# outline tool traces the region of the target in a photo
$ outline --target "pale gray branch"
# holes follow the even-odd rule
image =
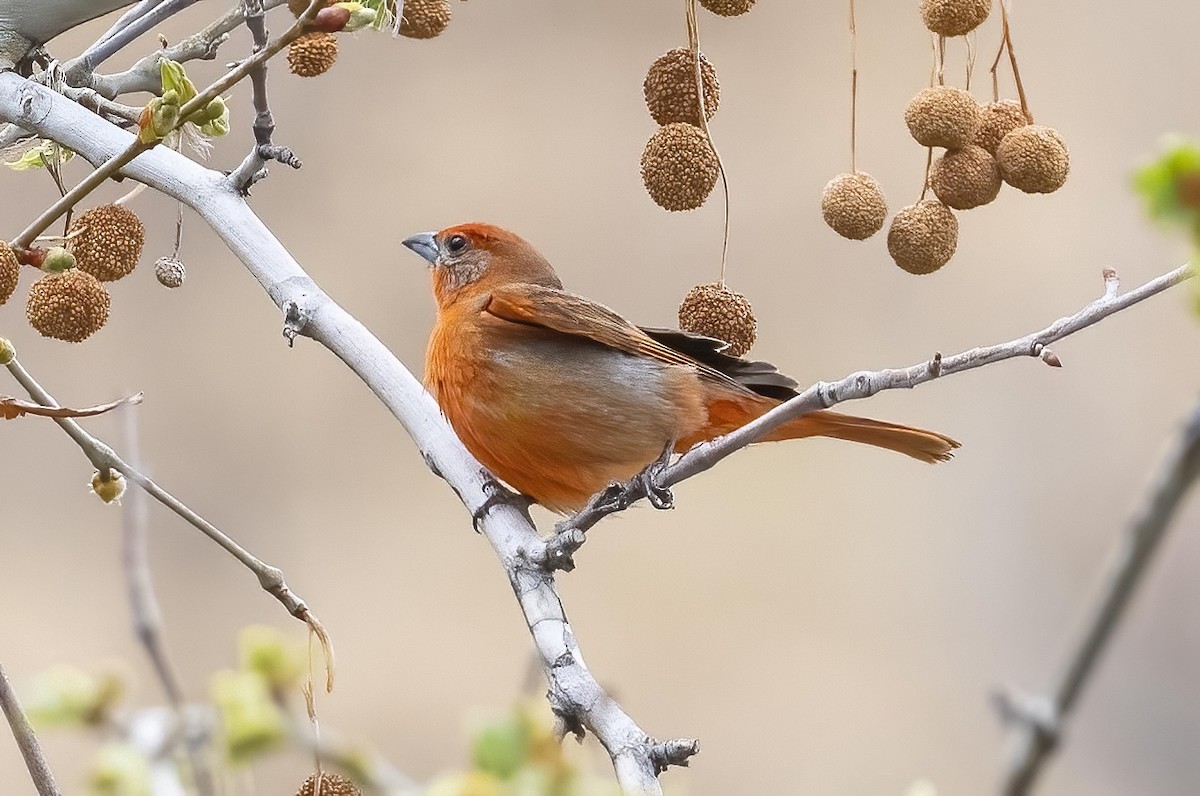
[[[929,360],[906,368],[855,372],[836,382],[818,382],[754,421],[720,438],[697,445],[660,471],[652,480],[660,487],[669,487],[709,469],[726,457],[752,444],[787,422],[808,413],[847,401],[868,398],[885,390],[911,388],[940,377],[1019,357],[1039,357],[1050,366],[1060,367],[1061,363],[1049,345],[1192,277],[1194,273],[1191,264],[1185,264],[1130,291],[1120,294],[1118,276],[1114,270],[1104,269],[1104,294],[1072,315],[1061,318],[1044,329],[1004,343],[972,349],[949,357],[937,353]],[[609,514],[622,510],[646,495],[647,478],[636,478],[628,483],[599,492],[582,511],[561,525],[548,549],[547,566],[569,569],[573,564],[571,556],[586,540],[585,532]]]
[[[1115,543],[1101,588],[1067,660],[1048,697],[1031,697],[1016,693],[999,694],[1000,714],[1013,725],[1010,749],[1002,792],[1007,796],[1022,796],[1029,792],[1043,765],[1055,749],[1065,723],[1102,652],[1111,638],[1156,549],[1160,546],[1171,520],[1188,490],[1200,475],[1200,404],[1197,404],[1172,445],[1137,512]]]
[[[485,505],[493,482],[457,439],[428,393],[384,345],[318,287],[254,213],[229,179],[163,147],[145,152],[124,167],[121,172],[191,206],[216,231],[289,319],[290,328],[318,341],[346,363],[383,402],[411,435],[429,465],[450,484],[473,514]],[[646,734],[597,682],[585,664],[556,591],[553,576],[536,563],[545,544],[526,515],[516,506],[503,504],[486,513],[481,522],[482,530],[505,568],[538,651],[556,710],[594,733],[611,757],[621,786],[629,794],[661,794],[657,774],[661,765],[685,763],[684,751],[697,749],[693,740],[660,743]],[[0,74],[0,119],[16,123],[77,151],[93,163],[109,159],[129,146],[131,135],[106,123],[57,94],[12,74]]]
[[[21,706],[2,665],[0,665],[0,706],[5,716],[37,790],[39,796],[62,796],[54,777],[34,732]]]

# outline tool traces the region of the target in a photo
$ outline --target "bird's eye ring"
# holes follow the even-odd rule
[[[446,249],[452,254],[458,254],[467,248],[468,240],[464,235],[456,234],[449,237],[446,242]]]

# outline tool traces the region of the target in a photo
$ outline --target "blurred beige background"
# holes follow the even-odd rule
[[[649,733],[701,738],[702,755],[664,778],[675,793],[896,794],[925,776],[944,794],[988,793],[997,782],[1004,737],[986,697],[1001,682],[1042,688],[1057,668],[1113,540],[1137,502],[1166,439],[1197,397],[1200,330],[1183,287],[1055,346],[1064,369],[1018,360],[877,398],[848,410],[935,428],[965,443],[954,463],[927,468],[895,455],[824,440],[748,450],[678,489],[675,512],[636,509],[599,527],[560,590],[591,667]],[[19,298],[0,309],[0,333],[13,339],[25,364],[60,401],[82,405],[140,389],[144,466],[155,478],[283,572],[331,630],[339,655],[337,692],[320,703],[324,723],[372,744],[418,779],[466,762],[466,718],[479,707],[504,709],[521,689],[531,645],[505,578],[450,489],[429,473],[401,427],[340,362],[307,340],[285,347],[277,310],[210,231],[189,213],[183,240],[188,283],[168,292],[152,279],[152,259],[170,251],[175,205],[147,192],[134,205],[151,228],[142,269],[114,287],[110,326],[80,347],[41,339],[25,325]],[[846,4],[762,0],[746,18],[701,18],[703,46],[722,79],[722,105],[712,125],[733,189],[729,283],[752,299],[761,325],[756,351],[806,383],[1011,339],[1076,310],[1101,292],[1100,269],[1115,266],[1129,288],[1183,262],[1186,247],[1147,224],[1128,188],[1130,171],[1169,131],[1200,132],[1198,3],[1016,3],[1013,29],[1033,112],[1069,141],[1073,172],[1061,193],[1033,198],[1006,188],[995,204],[962,214],[959,253],[941,274],[915,279],[890,264],[882,237],[853,245],[825,228],[816,205],[824,181],[849,167]],[[277,166],[252,203],[313,277],[419,373],[433,310],[423,263],[397,244],[409,233],[482,218],[509,226],[539,245],[571,287],[645,324],[667,324],[687,287],[717,277],[722,210],[717,195],[695,214],[666,214],[644,195],[636,163],[654,127],[641,102],[641,76],[657,54],[685,42],[681,2],[458,1],[445,36],[425,43],[365,34],[345,39],[336,69],[311,82],[271,69],[277,137],[305,160],[299,173]],[[161,699],[130,628],[118,561],[119,514],[87,493],[90,465],[51,423],[28,419],[0,426],[0,634],[3,662],[19,685],[54,662],[129,673],[134,705]],[[1200,534],[1194,501],[1179,519],[1084,699],[1040,792],[1066,795],[1185,794],[1200,791]],[[205,697],[210,672],[234,664],[237,631],[266,622],[303,635],[251,576],[190,527],[155,506],[152,551],[169,643],[194,698]],[[929,78],[929,43],[912,3],[859,2],[860,165],[881,179],[894,209],[916,200],[925,156],[903,128],[903,105]],[[45,176],[0,172],[0,234],[10,238],[55,194]],[[46,733],[45,745],[67,791],[80,793],[90,744],[70,734]],[[233,134],[218,143],[211,165],[231,169],[249,147],[249,86],[233,92]],[[307,769],[303,757],[284,757],[257,770],[258,793],[289,793]],[[0,740],[5,795],[33,794],[11,741]],[[980,29],[976,95],[986,100],[999,20]],[[173,41],[225,9],[226,3],[202,2],[163,29]],[[107,27],[107,18],[52,43],[55,55],[73,55]],[[240,30],[213,63],[189,67],[200,83],[249,47]],[[102,417],[87,427],[117,443],[120,421]],[[950,76],[961,81],[962,47],[953,45]]]

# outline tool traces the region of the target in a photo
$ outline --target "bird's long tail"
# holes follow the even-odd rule
[[[777,441],[816,436],[823,436],[867,444],[895,451],[929,463],[934,463],[952,458],[953,450],[961,445],[950,437],[934,432],[913,427],[838,413],[826,410],[819,410],[789,421],[765,437],[762,441]]]

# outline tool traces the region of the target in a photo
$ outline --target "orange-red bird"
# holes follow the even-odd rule
[[[492,473],[548,509],[564,513],[580,509],[592,495],[613,482],[630,479],[656,460],[670,443],[678,453],[744,425],[796,394],[797,384],[770,365],[725,355],[720,342],[672,330],[635,326],[606,307],[566,291],[549,262],[525,240],[492,224],[470,223],[408,237],[403,244],[430,262],[438,315],[427,349],[425,382],[464,445]],[[825,436],[879,446],[931,463],[948,459],[958,442],[932,431],[818,410],[785,423],[763,441]]]

